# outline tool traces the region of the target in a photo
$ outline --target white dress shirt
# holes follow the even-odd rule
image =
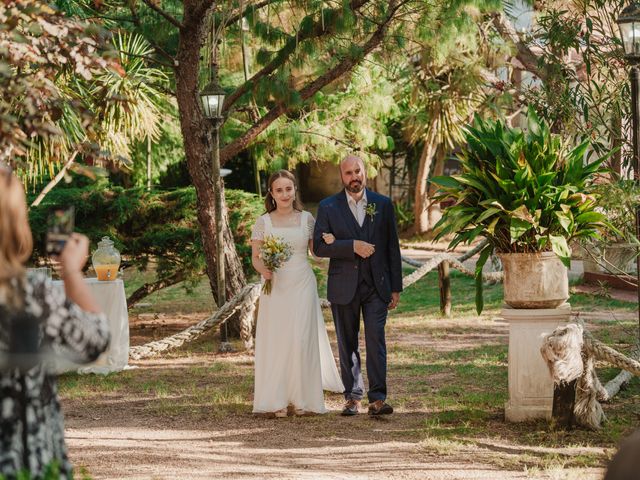
[[[347,198],[348,205],[351,211],[359,225],[359,227],[363,225],[366,214],[367,198],[365,188],[362,198],[357,202],[345,189],[345,193]]]

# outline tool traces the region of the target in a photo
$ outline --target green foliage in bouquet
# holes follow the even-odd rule
[[[554,251],[567,267],[570,261],[571,250],[568,244],[569,240],[598,237],[598,229],[608,229],[607,217],[596,210],[596,197],[592,193],[592,183],[598,173],[602,172],[601,165],[605,158],[600,158],[590,163],[584,163],[589,144],[586,140],[573,149],[567,148],[558,136],[551,133],[547,124],[540,121],[533,110],[529,108],[527,131],[512,128],[499,121],[485,121],[476,117],[474,124],[466,128],[465,135],[466,144],[460,157],[462,173],[448,177],[437,177],[432,180],[440,187],[439,200],[454,200],[454,205],[446,209],[442,218],[436,226],[437,238],[453,235],[449,248],[453,248],[461,242],[470,243],[480,236],[489,240],[476,265],[476,303],[479,313],[482,309],[482,268],[491,253],[524,253]]]

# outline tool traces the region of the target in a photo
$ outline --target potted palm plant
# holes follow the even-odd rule
[[[529,108],[526,131],[510,127],[499,121],[484,121],[478,118],[465,131],[466,144],[460,157],[462,171],[458,175],[434,178],[440,189],[439,200],[454,200],[436,226],[437,238],[453,235],[449,247],[453,248],[461,242],[468,243],[479,237],[487,238],[488,243],[481,253],[476,266],[476,306],[479,314],[483,310],[482,287],[482,269],[490,254],[496,251],[504,264],[504,302],[515,308],[555,308],[568,300],[568,274],[571,252],[569,240],[598,237],[598,229],[606,229],[608,225],[604,214],[596,210],[596,197],[592,193],[592,181],[601,171],[602,158],[589,163],[584,162],[590,142],[586,141],[574,148],[568,148]]]

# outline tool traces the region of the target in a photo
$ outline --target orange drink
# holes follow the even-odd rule
[[[99,265],[94,267],[99,281],[109,281],[117,279],[118,268],[118,264],[106,264],[104,265]]]

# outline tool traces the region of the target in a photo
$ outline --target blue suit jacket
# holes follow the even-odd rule
[[[316,256],[330,258],[328,275],[327,298],[332,304],[348,304],[354,298],[358,284],[358,258],[354,252],[353,245],[354,239],[358,238],[358,225],[348,205],[345,190],[323,200],[319,205],[314,231],[313,248]],[[367,189],[366,193],[368,204],[375,204],[376,213],[372,218],[367,214],[364,222],[373,222],[366,227],[369,228],[369,242],[375,245],[375,253],[370,257],[372,274],[377,292],[383,301],[390,302],[392,292],[402,292],[402,275],[400,250],[393,205],[389,198]],[[337,240],[330,246],[322,240],[322,233],[332,233]]]

